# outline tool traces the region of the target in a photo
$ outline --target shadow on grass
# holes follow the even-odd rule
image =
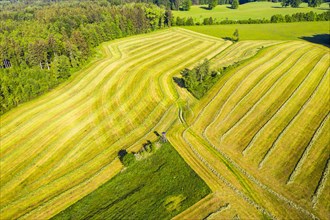
[[[300,39],[313,43],[320,44],[325,46],[330,47],[330,34],[316,34],[318,35],[308,36],[304,36],[300,37]]]
[[[184,80],[182,78],[174,77],[173,78],[174,82],[180,87],[183,88],[185,88]]]
[[[212,10],[207,6],[200,6],[201,9],[208,10]]]

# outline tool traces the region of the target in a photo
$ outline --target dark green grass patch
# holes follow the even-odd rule
[[[53,219],[155,219],[169,219],[183,211],[204,197],[211,192],[207,185],[200,178],[185,162],[181,157],[169,143],[165,143],[151,155],[143,159],[137,161],[122,172],[96,190],[54,217]]]

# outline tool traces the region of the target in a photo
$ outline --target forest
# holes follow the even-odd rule
[[[189,10],[191,3],[195,4],[208,3],[185,0],[144,0],[140,3],[133,3],[137,0],[86,1],[42,0],[37,1],[29,0],[13,0],[9,1],[0,1],[0,86],[0,116],[4,113],[23,102],[30,100],[52,89],[70,77],[72,73],[82,68],[95,54],[95,48],[103,42],[128,36],[149,32],[171,26],[211,25],[216,24],[243,24],[311,21],[328,21],[330,16],[329,11],[318,14],[313,12],[307,13],[298,13],[291,15],[274,15],[269,19],[227,20],[219,21],[212,17],[206,18],[202,22],[189,18],[174,17],[171,10]],[[218,1],[218,4],[227,3]]]
[[[16,106],[20,103],[31,99],[53,88],[60,83],[70,77],[71,73],[80,69],[94,54],[94,49],[103,42],[127,36],[149,32],[166,26],[170,26],[171,12],[152,4],[141,3],[121,5],[112,5],[106,2],[85,2],[63,2],[59,4],[27,5],[17,3],[8,5],[0,13],[0,61],[3,61],[0,65],[0,82],[1,86],[0,93],[0,115]]]

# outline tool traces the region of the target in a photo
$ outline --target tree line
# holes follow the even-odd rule
[[[205,25],[217,25],[224,24],[222,25],[229,24],[253,24],[276,23],[286,23],[295,22],[318,21],[329,21],[330,19],[330,11],[327,11],[319,14],[312,11],[309,12],[305,13],[295,13],[291,15],[284,15],[284,16],[280,14],[274,15],[269,19],[257,19],[235,20],[228,20],[230,19],[222,20],[220,21],[215,18],[211,17],[205,18],[204,17],[202,21],[196,21],[191,17],[185,18],[178,17],[174,17],[172,20],[172,26],[182,26]]]
[[[94,50],[100,43],[111,40],[131,35],[145,33],[171,25],[171,12],[152,4],[136,3],[114,6],[107,2],[91,1],[83,2],[68,2],[40,5],[29,5],[15,4],[4,7],[0,14],[0,107],[0,115],[21,103],[31,99],[53,88],[60,83],[70,77],[71,73],[77,70],[93,56]]]

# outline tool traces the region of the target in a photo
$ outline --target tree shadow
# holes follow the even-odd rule
[[[324,46],[330,47],[330,34],[315,34],[317,35],[309,36],[304,36],[300,37],[300,39],[313,43],[320,44]]]
[[[207,6],[200,6],[201,9],[208,10],[212,10]]]
[[[184,80],[182,78],[174,77],[173,78],[174,82],[180,87],[183,88],[185,88]]]
[[[233,9],[231,5],[227,6],[226,7],[226,8],[231,9]]]
[[[120,150],[118,153],[119,160],[120,159],[122,159],[127,153],[127,151],[125,150]]]

